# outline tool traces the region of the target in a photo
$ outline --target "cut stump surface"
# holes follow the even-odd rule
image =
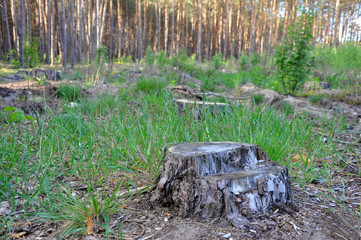
[[[273,207],[279,207],[283,205],[293,205],[290,181],[287,168],[279,166],[276,162],[270,160],[268,154],[256,145],[231,142],[201,142],[197,143],[185,143],[173,145],[167,149],[166,155],[161,169],[159,181],[151,196],[150,200],[153,206],[159,205],[164,206],[173,206],[179,208],[179,216],[200,218],[208,221],[227,220],[236,227],[241,227],[247,223],[247,218],[254,213],[264,213]]]

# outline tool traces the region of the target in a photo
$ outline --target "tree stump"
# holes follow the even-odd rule
[[[175,102],[178,107],[179,112],[184,112],[188,109],[192,114],[195,118],[200,119],[202,115],[202,112],[207,111],[212,114],[218,114],[222,112],[226,111],[227,104],[225,103],[212,102],[198,101],[186,99],[179,99],[175,100]]]
[[[152,191],[150,201],[153,206],[173,206],[179,209],[179,216],[200,218],[209,222],[217,220],[226,219],[236,227],[241,227],[247,223],[247,219],[250,215],[264,213],[274,206],[289,205],[293,206],[293,202],[288,169],[271,160],[266,152],[256,145],[231,142],[201,142],[197,143],[183,143],[174,145],[168,148],[160,173],[159,181],[156,188]]]

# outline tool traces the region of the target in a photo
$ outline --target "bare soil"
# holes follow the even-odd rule
[[[234,228],[225,221],[212,223],[188,219],[184,219],[177,216],[177,209],[163,208],[152,209],[148,203],[149,195],[144,194],[128,203],[123,214],[113,215],[110,220],[110,224],[114,233],[109,234],[108,239],[159,239],[298,239],[360,239],[361,226],[360,209],[361,189],[360,166],[357,159],[351,154],[345,153],[344,159],[340,159],[340,171],[332,173],[332,187],[326,182],[316,181],[302,189],[295,181],[292,185],[294,198],[298,211],[294,212],[283,209],[275,209],[263,216],[251,216],[250,224],[241,229]],[[13,82],[15,83],[0,84],[0,108],[11,106],[21,108],[27,115],[35,112],[44,113],[44,98],[47,102],[47,107],[56,108],[59,104],[54,95],[56,88],[53,84],[42,86],[28,86],[28,82]],[[328,100],[318,103],[317,108],[346,115],[349,126],[338,138],[340,149],[351,145],[361,156],[361,132],[360,128],[361,106],[350,105],[343,102]],[[18,233],[25,233],[17,239],[56,239],[55,234],[59,232],[63,226],[59,225],[30,222],[17,222],[14,226]],[[105,239],[105,231],[100,225],[96,233],[82,239]],[[331,195],[331,189],[334,193],[331,197],[327,197],[323,194]],[[341,205],[340,195],[344,199]],[[15,236],[9,236],[9,239],[15,239]],[[354,216],[350,210],[354,211]],[[19,212],[15,214],[23,214]]]

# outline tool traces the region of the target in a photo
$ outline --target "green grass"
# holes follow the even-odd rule
[[[71,85],[67,84],[63,84],[59,86],[57,90],[57,94],[59,97],[64,99],[70,102],[74,102],[79,100],[81,97],[81,87],[79,86]]]
[[[152,185],[158,176],[164,154],[163,149],[167,145],[183,142],[214,141],[227,141],[244,142],[259,145],[270,155],[271,159],[289,167],[291,175],[302,186],[315,180],[324,179],[332,185],[332,174],[338,167],[335,162],[324,163],[317,167],[314,160],[332,156],[335,160],[350,149],[338,149],[336,136],[346,127],[344,119],[323,120],[320,134],[313,132],[314,123],[305,115],[289,115],[295,111],[289,104],[282,105],[279,110],[266,106],[256,105],[251,108],[235,103],[231,104],[229,111],[223,114],[213,115],[208,111],[202,111],[202,118],[196,121],[190,112],[179,113],[170,93],[165,90],[168,81],[156,78],[140,78],[131,89],[122,89],[117,96],[103,94],[96,98],[87,99],[81,95],[80,87],[69,85],[61,85],[58,89],[58,96],[64,100],[62,112],[50,111],[43,115],[37,116],[34,125],[8,124],[4,121],[0,126],[0,202],[8,200],[13,212],[24,206],[24,215],[1,216],[0,221],[0,238],[14,231],[13,223],[21,221],[34,221],[38,219],[59,223],[61,237],[69,235],[73,237],[86,234],[90,218],[94,225],[102,226],[109,237],[119,236],[109,230],[109,220],[113,214],[123,211],[121,206],[129,200],[129,195],[117,196],[117,191]],[[223,84],[230,89],[249,81],[261,86],[269,84],[271,78],[267,78],[260,68],[242,72],[230,73],[215,72],[212,79],[206,75],[206,70],[194,67],[196,76],[204,76],[202,88],[206,90],[215,90],[218,85]],[[290,161],[293,154],[307,152],[311,159],[311,164]],[[164,56],[157,55],[155,64],[168,64]],[[257,64],[260,60],[255,56],[246,60],[248,64]],[[329,141],[325,144],[320,136],[329,135]],[[254,102],[262,102],[261,97],[253,96]],[[77,102],[76,106],[69,106],[69,102]],[[215,99],[224,103],[225,98]],[[0,110],[0,119],[5,117]],[[175,78],[170,75],[169,81]]]
[[[262,103],[263,101],[264,96],[260,94],[255,94],[251,96],[252,102],[258,105]]]
[[[316,104],[324,98],[322,95],[314,95],[309,97],[309,101],[313,104]]]
[[[158,93],[160,92],[166,87],[167,83],[167,82],[161,79],[153,78],[142,78],[137,81],[134,89],[136,90],[134,91],[138,91],[149,94],[150,93]]]

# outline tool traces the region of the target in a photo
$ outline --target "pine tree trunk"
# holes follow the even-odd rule
[[[168,35],[169,31],[168,26],[168,9],[167,0],[164,0],[164,23],[165,27],[164,32],[165,30],[164,39],[164,50],[167,55],[168,53]]]
[[[25,26],[25,13],[24,0],[20,0],[20,22],[19,41],[19,45],[20,60],[20,68],[25,68],[24,49],[25,51]]]
[[[250,48],[250,52],[249,50],[250,55],[254,53],[255,43],[256,27],[257,27],[256,24],[257,6],[257,1],[255,0],[251,0],[252,5],[251,22],[251,31]]]
[[[32,21],[31,15],[30,4],[30,0],[27,0],[27,18],[28,16],[27,21],[27,36],[29,43],[31,40],[31,31],[32,23],[31,25]]]
[[[118,53],[119,53],[118,57],[119,59],[121,58],[123,54],[122,49],[123,51],[123,10],[122,12],[123,3],[122,5],[123,1],[122,0],[118,0],[120,1],[117,1],[117,9],[118,27]]]
[[[67,65],[67,44],[68,38],[66,33],[66,29],[65,12],[65,5],[64,0],[61,0],[61,5],[62,11],[61,15],[62,21],[62,40],[63,49],[62,53],[63,59],[62,64],[63,62],[63,68],[66,69]]]
[[[113,52],[113,0],[110,0],[110,30],[109,48],[109,69],[111,69],[112,58]]]
[[[145,56],[145,51],[147,47],[148,43],[147,42],[147,26],[148,22],[147,17],[147,13],[148,3],[147,5],[148,0],[144,0],[144,9],[143,26],[143,40],[142,44],[143,48],[143,56]]]
[[[273,37],[273,33],[274,27],[273,25],[274,21],[274,17],[276,8],[276,4],[277,0],[273,0],[272,3],[272,9],[270,19],[270,24],[268,47],[268,54],[272,53],[271,52],[271,48],[273,47],[273,41],[272,43]]]
[[[242,53],[243,47],[243,33],[245,28],[244,19],[244,9],[243,0],[240,0],[239,3],[239,18],[238,27],[239,31],[238,38],[238,57],[240,57]]]
[[[198,43],[197,50],[198,48],[197,58],[200,63],[202,60],[202,0],[198,0],[199,12],[199,19],[198,36]]]
[[[3,0],[3,10],[5,18],[6,35],[7,37],[7,46],[6,51],[9,55],[10,60],[11,59],[13,58],[12,51],[11,39],[9,25],[8,20],[7,7],[6,0]]]
[[[51,37],[50,57],[50,62],[52,66],[55,64],[55,59],[56,53],[55,53],[56,35],[56,23],[55,16],[54,11],[55,13],[54,1],[50,1],[51,21],[51,34],[50,39]]]
[[[229,27],[229,11],[230,5],[229,7],[230,3],[229,0],[226,0],[226,10],[225,14],[226,18],[226,23],[224,31],[225,31],[224,43],[223,56],[224,62],[227,58],[228,45],[229,29],[228,31]]]
[[[71,69],[74,69],[75,63],[75,34],[74,19],[73,14],[74,16],[74,10],[73,1],[75,0],[68,0],[68,5],[70,9],[69,8],[70,16],[70,24],[69,24],[71,32]]]
[[[15,58],[18,54],[18,24],[17,7],[17,2],[14,0],[12,0],[10,1],[11,5],[11,12],[13,25],[12,30],[13,34],[13,41],[12,41],[14,44],[14,52]]]
[[[39,39],[40,43],[39,48],[40,49],[39,54],[40,62],[44,63],[44,57],[45,47],[44,43],[45,41],[44,34],[44,30],[43,13],[43,5],[41,0],[38,0],[39,22]]]
[[[172,0],[172,19],[171,36],[170,52],[170,56],[173,56],[174,40],[175,23],[175,3],[174,1],[176,0]]]
[[[208,62],[210,59],[210,51],[211,43],[210,45],[211,33],[211,16],[212,4],[212,0],[210,0],[208,1],[207,10],[207,32],[206,49],[206,58]]]
[[[46,48],[46,57],[45,62],[46,64],[50,64],[50,60],[51,56],[50,57],[51,47],[51,21],[50,0],[46,0],[46,8],[47,16],[46,21],[47,19],[47,24],[46,43],[47,41]]]

